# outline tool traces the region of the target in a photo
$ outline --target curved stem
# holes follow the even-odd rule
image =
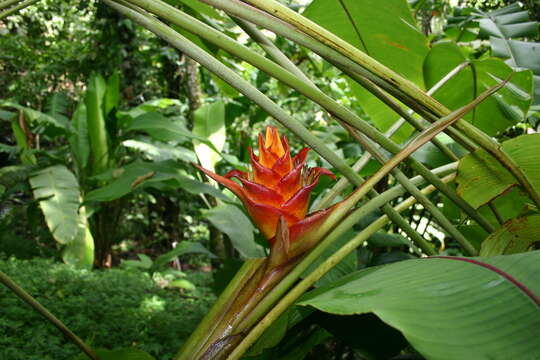
[[[93,360],[99,360],[98,356],[95,353],[89,346],[76,335],[64,324],[35,299],[23,289],[19,286],[6,274],[0,271],[0,282],[9,289],[22,300],[25,302],[37,312],[50,322],[57,328],[70,340],[76,345]]]
[[[39,0],[26,0],[14,6],[8,8],[2,12],[0,14],[0,20],[1,20],[19,11],[24,8],[29,6],[38,1]],[[0,5],[4,5],[5,4],[0,4]]]

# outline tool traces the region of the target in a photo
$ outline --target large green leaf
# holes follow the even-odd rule
[[[42,126],[46,131],[48,130],[52,131],[50,135],[60,134],[64,134],[68,133],[67,120],[65,117],[55,117],[45,113],[29,108],[23,106],[13,102],[9,101],[0,101],[0,108],[15,109],[23,112],[25,120],[29,126]]]
[[[469,103],[481,93],[512,74],[511,83],[483,102],[465,116],[466,119],[482,130],[490,135],[494,135],[514,124],[525,119],[532,100],[533,85],[532,80],[532,73],[528,70],[521,70],[515,71],[501,60],[494,58],[470,61],[470,66],[460,72],[432,95],[450,109],[457,109]],[[425,60],[424,67],[424,75],[426,87],[430,88],[454,68],[467,60],[456,43],[445,41],[434,44]]]
[[[191,178],[182,173],[174,162],[168,161],[152,163],[138,161],[130,164],[122,168],[110,172],[110,181],[107,185],[89,192],[85,197],[84,201],[112,201],[128,194],[136,189],[147,187],[170,188],[168,189],[181,188],[193,194],[207,193],[224,200],[228,200],[228,198],[215,188]]]
[[[329,313],[345,315],[374,313],[383,321],[401,331],[415,349],[428,359],[505,359],[535,359],[540,357],[540,339],[537,332],[540,327],[540,284],[537,280],[537,275],[540,270],[540,251],[522,254],[484,258],[463,258],[439,257],[404,261],[364,270],[347,277],[328,287],[320,288],[308,294],[300,301],[300,305],[309,305]]]
[[[507,222],[499,229],[488,237],[482,244],[480,254],[482,256],[490,256],[506,254],[511,254],[524,252],[531,248],[535,243],[539,243],[540,239],[538,235],[540,231],[540,215],[534,215],[532,216],[513,219]]]
[[[483,150],[478,150],[461,159],[458,168],[458,174],[456,181],[458,185],[457,190],[458,194],[471,204],[475,208],[483,205],[517,185],[517,180],[496,160]],[[540,134],[532,134],[522,136],[506,141],[502,143],[502,148],[517,164],[527,176],[536,190],[540,192]]]
[[[532,70],[534,74],[535,90],[535,104],[540,103],[540,43],[528,41],[516,40],[519,38],[534,39],[538,37],[538,22],[531,20],[528,11],[517,3],[515,3],[506,7],[489,12],[477,11],[476,16],[480,26],[480,36],[488,37],[491,43],[493,55],[505,59],[507,64],[515,68],[524,68]]]
[[[172,145],[167,143],[150,141],[150,139],[130,139],[122,142],[123,146],[143,153],[145,158],[154,161],[175,160],[179,160],[190,163],[195,163],[197,160],[195,153],[191,150],[179,145]]]
[[[255,229],[247,216],[237,207],[233,205],[221,204],[220,205],[204,212],[204,216],[217,228],[229,236],[234,247],[243,257],[250,258],[261,257],[265,255],[262,247],[255,242],[254,235],[254,231]]]
[[[406,0],[386,1],[382,7],[380,1],[374,0],[346,0],[338,1],[314,0],[302,14],[343,39],[403,76],[421,86],[423,85],[422,64],[428,49],[426,38],[417,28]],[[364,109],[381,131],[388,129],[399,117],[380,101],[360,86],[351,82],[353,91]],[[403,131],[401,139],[407,134]]]
[[[216,163],[220,160],[221,156],[214,149],[220,152],[223,150],[226,139],[225,114],[225,107],[223,101],[218,101],[211,104],[206,104],[202,106],[194,112],[194,122],[193,133],[200,137],[205,138],[213,144],[213,149],[204,143],[194,140],[194,148],[198,158],[202,166],[210,171],[214,171]]]
[[[38,171],[32,174],[29,180],[33,190],[34,198],[40,201],[40,206],[42,210],[47,224],[55,240],[63,244],[67,244],[74,240],[78,232],[79,217],[78,210],[80,203],[80,195],[78,182],[74,175],[64,165],[56,165]]]
[[[145,112],[133,119],[126,128],[126,131],[144,131],[156,140],[167,142],[169,141],[182,142],[186,140],[195,138],[202,141],[206,141],[205,137],[199,137],[188,130],[182,122],[172,120],[157,112]]]

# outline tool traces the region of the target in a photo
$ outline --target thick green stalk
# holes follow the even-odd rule
[[[0,271],[0,282],[9,289],[22,300],[57,328],[70,340],[76,345],[93,360],[100,360],[93,350],[76,335],[64,324],[35,299],[23,289],[19,286],[6,274]]]
[[[348,74],[351,78],[369,91],[397,113],[402,116],[407,113],[389,96],[378,86],[371,81],[353,72]],[[470,151],[473,151],[478,147],[463,135],[453,128],[450,128],[446,131],[450,137]],[[411,109],[416,110],[419,114],[432,122],[437,120],[439,118],[429,113],[425,112],[421,107],[418,107],[414,100],[410,100],[405,104],[412,105]],[[437,141],[432,142],[445,154],[455,161],[457,158],[445,145]],[[417,130],[422,131],[426,127],[420,122],[411,116],[409,117],[403,117]],[[337,67],[345,71],[347,70],[343,68],[338,64],[333,64]]]
[[[235,360],[239,359],[276,319],[282,314],[303,294],[318,280],[327,272],[353,251],[365,241],[373,234],[387,224],[389,220],[387,216],[383,216],[363,230],[351,240],[332,255],[313,271],[302,280],[282,298],[249,332],[244,338],[242,342],[236,346],[233,352],[229,355],[228,360]],[[400,212],[406,209],[416,202],[415,197],[411,197],[394,208],[396,211]],[[428,194],[434,191],[435,187],[431,185],[422,190],[423,194]],[[448,182],[455,179],[455,174],[447,177],[442,181]]]
[[[26,0],[14,6],[8,8],[2,12],[0,14],[0,20],[1,20],[21,10],[22,9],[31,5],[38,1],[39,0]],[[8,2],[0,4],[0,9],[4,8],[4,5],[8,6],[11,5],[8,0]],[[14,3],[19,1],[15,1],[11,3]]]
[[[423,104],[431,108],[439,109],[442,105],[434,99],[419,89],[415,84],[401,76],[389,68],[383,65],[360,50],[322,27],[285,6],[273,0],[244,0],[260,9],[297,28],[313,38],[341,53],[349,58],[354,62],[360,65],[372,74],[397,88],[402,90],[406,94],[416,99]]]
[[[247,280],[254,274],[264,261],[264,259],[248,259],[238,271],[214,304],[211,309],[199,324],[195,332],[191,334],[187,342],[182,347],[179,353],[176,355],[175,360],[190,360],[194,359],[196,355],[202,351],[202,347],[213,334],[215,326],[223,317],[230,306],[231,302],[235,300],[234,295],[239,292]]]

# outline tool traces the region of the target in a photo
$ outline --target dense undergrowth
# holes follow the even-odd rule
[[[160,360],[170,359],[193,330],[215,298],[209,288],[211,277],[206,273],[190,273],[186,278],[197,286],[193,292],[182,294],[175,290],[161,288],[145,273],[132,270],[112,269],[104,271],[86,271],[44,259],[22,260],[0,258],[0,270],[6,273],[54,314],[79,336],[96,347],[115,348],[134,346],[150,353]],[[78,348],[63,337],[58,330],[36,313],[4,287],[0,287],[0,359],[19,360],[56,360],[73,359],[79,352]]]

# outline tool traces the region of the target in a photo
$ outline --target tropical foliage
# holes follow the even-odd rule
[[[1,127],[10,133],[0,148],[7,163],[0,170],[0,195],[8,210],[1,220],[5,229],[20,229],[25,221],[16,214],[34,213],[30,228],[20,232],[73,266],[108,268],[121,262],[123,270],[154,278],[183,295],[202,297],[181,270],[194,267],[213,271],[217,300],[179,350],[174,359],[385,359],[405,357],[435,359],[534,359],[539,357],[540,291],[535,276],[539,265],[540,193],[540,81],[538,7],[533,2],[396,0],[383,4],[369,0],[326,1],[226,0],[106,0],[78,5],[87,20],[72,28],[65,23],[77,13],[71,8],[49,2],[3,0],[0,4],[0,28],[7,34],[1,42],[8,75],[0,104]],[[140,349],[107,344],[107,351],[84,341],[44,307],[1,271],[1,282],[52,323],[81,349],[80,359],[152,359]],[[9,58],[18,53],[26,59],[34,45],[41,56],[16,65]],[[66,12],[66,22],[45,15]],[[78,45],[69,42],[88,29]],[[26,83],[31,76],[41,80],[33,87]],[[51,53],[44,47],[47,41],[55,43]],[[18,202],[28,211],[17,210]]]

